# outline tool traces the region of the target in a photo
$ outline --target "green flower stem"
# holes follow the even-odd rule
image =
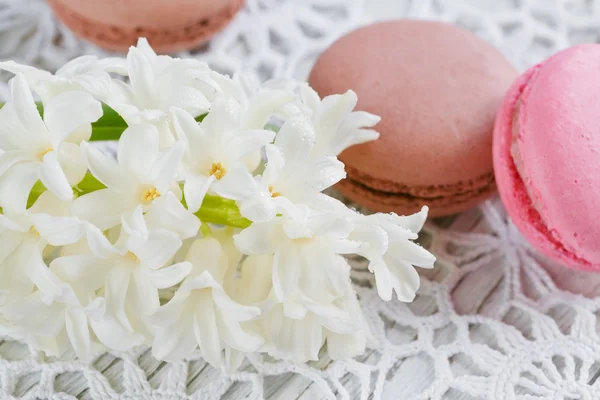
[[[204,224],[208,223],[239,228],[245,228],[251,225],[251,221],[248,220],[241,215],[239,209],[234,201],[217,196],[207,195],[204,200],[200,209],[195,214],[200,220]],[[93,175],[88,172],[80,183],[74,187],[74,192],[77,197],[106,188],[106,186],[96,179]],[[28,207],[31,207],[39,197],[46,189],[39,180],[34,186],[28,199]],[[209,234],[208,226],[203,226],[203,234]]]
[[[251,221],[248,220],[241,215],[235,201],[227,199],[217,196],[207,195],[204,199],[200,210],[194,214],[204,223],[210,223],[238,228],[246,228],[251,225]]]

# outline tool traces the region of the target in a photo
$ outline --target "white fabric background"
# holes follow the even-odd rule
[[[507,218],[497,198],[452,220],[428,224],[424,241],[439,258],[436,268],[427,273],[415,303],[382,302],[371,288],[372,278],[360,261],[355,259],[353,275],[362,305],[380,345],[355,360],[333,362],[324,356],[319,362],[297,366],[253,356],[238,374],[227,378],[199,359],[170,365],[153,360],[145,347],[126,354],[102,354],[88,364],[75,361],[70,353],[58,359],[48,359],[7,338],[0,342],[0,398],[87,399],[285,399],[600,399],[600,336],[600,274],[574,272],[548,261],[531,250]],[[240,68],[261,78],[278,77],[305,78],[316,55],[341,34],[371,20],[404,17],[445,20],[463,25],[498,47],[522,70],[560,49],[584,41],[598,41],[600,33],[600,1],[586,0],[363,0],[249,0],[246,8],[226,31],[219,35],[205,51],[180,54],[208,60],[214,67],[228,72]],[[43,0],[0,0],[0,57],[54,69],[76,55],[104,52],[72,36],[53,16]],[[6,96],[6,84],[0,84],[0,96]]]

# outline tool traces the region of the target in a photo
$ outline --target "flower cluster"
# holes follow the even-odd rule
[[[73,60],[55,74],[10,62],[0,63],[0,68],[16,74],[10,83],[11,98],[0,111],[0,334],[12,336],[49,355],[59,355],[70,345],[82,360],[105,348],[121,352],[143,344],[151,345],[155,358],[171,361],[199,355],[216,367],[233,372],[249,352],[264,352],[274,357],[300,363],[316,359],[324,343],[333,360],[361,354],[372,339],[350,280],[350,267],[344,255],[357,254],[369,260],[380,297],[389,301],[395,292],[399,301],[412,301],[420,281],[414,266],[431,268],[434,256],[413,242],[426,219],[427,208],[412,216],[389,214],[360,215],[322,192],[345,177],[344,166],[335,156],[349,146],[378,138],[372,128],[380,118],[367,113],[353,111],[358,100],[353,92],[320,98],[308,85],[294,82],[268,83],[261,87],[211,71],[205,63],[156,55],[143,38],[123,59],[86,56]],[[91,142],[118,136],[117,159],[100,152]]]

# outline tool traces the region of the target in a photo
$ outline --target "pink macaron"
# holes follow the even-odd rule
[[[146,37],[153,48],[159,52],[170,52],[193,48],[206,42],[217,32],[224,28],[234,17],[244,4],[246,0],[48,0],[58,18],[77,35],[109,50],[126,51],[130,46],[135,45],[139,37]]]
[[[528,70],[515,82],[505,97],[495,123],[493,150],[495,176],[499,192],[512,221],[533,246],[546,255],[570,267],[585,270],[600,270],[600,44],[584,44],[562,51]]]

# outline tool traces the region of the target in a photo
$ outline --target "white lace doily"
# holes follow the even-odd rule
[[[225,377],[201,360],[172,364],[155,361],[145,348],[125,354],[103,354],[89,364],[73,361],[72,353],[48,361],[18,342],[0,340],[0,399],[153,399],[157,400],[210,399],[431,399],[600,399],[600,324],[600,274],[574,272],[542,259],[528,246],[508,220],[497,199],[447,222],[428,224],[425,240],[439,259],[435,269],[428,272],[415,303],[382,302],[370,287],[372,276],[357,259],[353,273],[362,306],[381,346],[354,360],[333,362],[324,357],[318,362],[307,365],[293,365],[256,356],[249,360],[237,375]],[[184,53],[180,56],[203,58],[224,72],[241,68],[262,78],[278,76],[305,78],[316,55],[341,34],[372,19],[406,17],[447,20],[465,26],[499,47],[521,70],[572,43],[600,40],[600,1],[588,0],[369,0],[314,0],[249,0],[246,8],[225,32],[219,35],[205,51]],[[75,55],[105,52],[76,38],[54,18],[43,0],[0,0],[0,58],[16,60],[54,70]],[[0,84],[0,96],[6,95],[6,84]]]

